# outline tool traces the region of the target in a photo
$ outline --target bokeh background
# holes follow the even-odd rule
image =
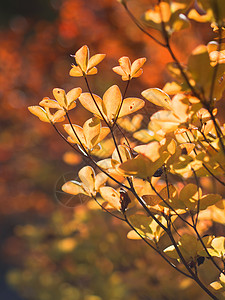
[[[75,200],[73,208],[62,206],[56,194],[60,180],[67,175],[76,179],[76,173],[85,163],[78,157],[71,159],[65,153],[69,150],[67,145],[59,138],[49,124],[41,122],[27,111],[27,106],[36,105],[45,96],[52,97],[52,88],[59,87],[67,90],[80,86],[85,90],[86,88],[82,80],[69,77],[69,71],[73,59],[70,55],[75,53],[81,46],[87,44],[92,53],[106,53],[107,57],[99,66],[99,75],[89,78],[93,91],[101,96],[109,86],[116,83],[123,89],[125,85],[111,69],[118,64],[118,59],[125,54],[133,60],[144,56],[148,58],[142,78],[133,81],[128,94],[134,96],[139,96],[141,91],[149,87],[162,87],[170,78],[164,67],[170,59],[169,54],[141,33],[130,20],[123,8],[116,0],[2,0],[0,6],[0,158],[0,299],[15,300],[110,300],[192,299],[203,299],[200,290],[188,280],[183,278],[167,267],[163,261],[141,242],[127,240],[126,236],[128,228],[102,211],[95,209],[91,202],[80,203],[80,199]],[[176,53],[182,62],[186,62],[187,54],[200,43],[207,43],[212,37],[208,24],[200,26],[196,24],[198,30],[189,29],[174,36],[173,41]],[[130,0],[130,7],[138,18],[149,6],[149,1],[145,0],[138,1]],[[73,122],[82,125],[89,115],[79,104],[72,114]],[[146,123],[152,110],[150,106],[146,112]],[[177,281],[177,285],[171,285],[171,281]]]

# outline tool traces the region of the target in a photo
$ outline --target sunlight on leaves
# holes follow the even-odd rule
[[[80,77],[86,75],[93,75],[97,73],[97,70],[96,65],[97,65],[105,58],[105,54],[97,54],[93,56],[90,59],[89,49],[86,45],[82,47],[75,53],[75,55],[74,56],[76,64],[74,65],[72,65],[72,69],[70,71],[70,76],[76,77]]]
[[[118,113],[119,112],[118,118],[128,115],[140,109],[145,105],[144,101],[138,98],[126,98],[122,100],[122,96],[119,88],[117,85],[113,85],[105,92],[103,96],[103,101],[98,95],[93,95],[96,102],[96,105],[94,102],[91,93],[82,93],[79,99],[82,105],[96,116],[101,119],[104,117],[109,123],[113,123]],[[122,102],[120,112],[119,109]]]
[[[123,81],[131,80],[132,78],[136,78],[140,76],[143,72],[142,67],[146,61],[146,58],[140,58],[136,60],[131,64],[130,60],[129,58],[124,56],[119,59],[119,62],[120,66],[117,66],[113,68],[113,71],[119,75],[121,75]]]

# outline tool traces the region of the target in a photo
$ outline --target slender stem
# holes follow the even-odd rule
[[[207,166],[203,163],[202,166],[203,164],[203,166],[208,172],[211,176],[224,186],[225,186],[225,183],[219,179],[216,175],[213,174]]]
[[[224,155],[225,155],[225,146],[222,138],[224,137],[224,136],[219,125],[218,124],[214,115],[213,114],[212,110],[208,107],[206,107],[210,114],[212,120],[214,124],[216,130],[217,136],[219,139]]]
[[[124,1],[123,5],[128,14],[137,27],[146,35],[149,37],[158,44],[162,46],[163,47],[167,46],[161,42],[152,35],[147,31],[143,28],[143,27],[131,12],[128,7],[126,3]]]
[[[216,51],[218,51],[216,66],[215,64],[213,75],[210,89],[209,102],[210,106],[213,107],[213,99],[214,101],[213,97],[214,91],[216,80],[217,75],[219,67],[219,60],[220,56],[221,44],[222,29],[223,28],[219,27],[219,41],[218,50]],[[215,2],[215,4],[218,10],[217,3],[218,2]]]
[[[110,129],[110,125],[103,114],[97,103],[91,90],[86,76],[84,76],[85,81],[89,92],[95,105],[96,105],[96,107],[98,110],[100,115]]]
[[[216,296],[212,294],[210,290],[201,282],[197,275],[197,274],[194,273],[184,258],[179,248],[176,243],[172,234],[169,230],[168,233],[169,237],[175,248],[182,262],[187,270],[191,275],[194,281],[208,294],[211,298],[215,300],[219,300]]]
[[[125,185],[116,179],[108,173],[96,163],[94,159],[87,153],[86,154],[86,155],[75,148],[66,138],[57,128],[53,122],[52,124],[53,126],[56,131],[65,142],[77,152],[85,158],[90,160],[95,166],[96,167],[102,172],[119,185],[124,188],[131,191],[131,188]]]
[[[175,62],[181,73],[186,82],[193,94],[194,95],[198,98],[201,99],[199,95],[191,84],[189,79],[179,61],[175,55],[171,47],[169,38],[164,21],[163,22],[161,7],[160,9],[161,17],[161,22],[162,30],[164,37],[166,45],[166,47],[170,54],[172,58]],[[159,6],[160,7],[160,6],[161,0],[158,0]]]
[[[192,227],[192,224],[191,224],[186,220],[182,217],[181,216],[181,215],[177,213],[175,209],[168,203],[166,202],[164,198],[160,195],[152,184],[150,180],[149,179],[149,184],[150,182],[151,187],[156,194],[163,202],[163,204],[164,202],[167,207],[168,205],[168,208],[172,210],[181,220],[189,226]]]
[[[198,198],[197,207],[196,218],[194,222],[193,223],[194,228],[196,225],[197,225],[199,213],[200,211],[200,186],[198,178],[194,169],[192,167],[192,172],[193,172],[197,187],[198,193]]]
[[[68,120],[73,132],[79,143],[79,144],[86,155],[88,156],[88,154],[87,150],[84,146],[76,132],[70,119],[68,112],[66,110],[66,115]]]
[[[219,179],[216,175],[213,174],[210,170],[205,164],[206,163],[202,163],[202,165],[208,172],[212,177],[213,175],[213,179],[214,178],[220,183],[224,186],[225,186],[225,183]],[[186,131],[185,133],[186,135],[190,143],[191,143],[190,137],[188,135]],[[197,152],[195,148],[193,150],[195,154],[196,156],[197,154]]]
[[[209,252],[202,239],[197,229],[197,225],[196,227],[197,223],[193,228],[198,238],[207,254],[209,258],[215,266],[221,273],[225,274],[225,270],[222,270],[215,261],[214,259]]]
[[[60,136],[67,144],[73,148],[73,150],[74,150],[81,155],[84,156],[84,154],[69,142],[66,138],[58,129],[54,123],[51,123],[53,127]]]
[[[112,128],[110,127],[111,134],[114,142],[114,144],[116,148],[117,153],[119,157],[120,163],[124,163],[123,162],[118,146],[118,145],[116,141],[116,139]]]
[[[144,209],[150,217],[152,217],[157,224],[166,232],[168,231],[167,227],[162,224],[154,215],[149,209],[146,204],[145,202],[136,192],[132,182],[129,182],[131,186],[131,189],[130,190],[137,199],[140,204]]]
[[[211,144],[208,140],[204,133],[201,129],[197,130],[200,132],[203,137],[204,141],[216,152],[218,152],[218,150],[212,145]]]
[[[132,155],[132,151],[129,141],[124,133],[118,124],[116,123],[115,125],[118,129],[124,138],[126,142],[128,147],[129,147],[129,149],[131,152]]]
[[[127,82],[125,90],[123,94],[121,102],[116,116],[114,121],[111,127],[113,128],[117,121],[119,117],[120,112],[122,107],[125,96],[129,86],[130,82],[131,79],[130,78]]]

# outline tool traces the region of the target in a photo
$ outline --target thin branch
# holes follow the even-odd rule
[[[222,270],[215,261],[214,259],[209,252],[202,239],[198,231],[196,226],[193,227],[193,228],[198,238],[207,254],[209,259],[210,259],[215,266],[220,272],[221,273],[225,274],[225,270]]]
[[[151,187],[156,194],[163,202],[168,208],[174,212],[177,216],[178,217],[185,223],[189,226],[192,227],[193,227],[192,224],[191,224],[186,220],[182,217],[181,216],[181,215],[177,213],[175,209],[168,203],[165,200],[157,191],[153,185],[152,184],[150,179],[149,182],[151,186]]]
[[[194,228],[196,225],[197,225],[199,213],[200,211],[200,186],[198,178],[194,169],[193,168],[191,169],[194,175],[194,177],[196,182],[198,193],[198,198],[197,207],[196,218],[194,222],[193,223]]]
[[[177,245],[176,241],[175,241],[173,236],[171,232],[169,231],[168,230],[168,234],[171,241],[175,248],[180,259],[189,273],[190,273],[194,281],[208,294],[211,298],[215,300],[219,300],[200,280],[198,277],[192,270],[184,258],[178,246]]]
[[[66,138],[58,129],[55,125],[56,124],[52,123],[53,126],[56,131],[65,142],[77,152],[82,156],[85,158],[90,160],[95,166],[97,168],[111,179],[119,185],[124,188],[131,191],[131,188],[125,185],[116,179],[108,173],[96,163],[94,159],[87,153],[86,155],[80,151],[75,148],[75,146],[70,143]]]
[[[218,178],[217,176],[213,174],[207,166],[203,163],[204,168],[206,169],[211,176],[224,186],[225,186],[225,183]]]
[[[74,128],[69,116],[69,114],[66,110],[66,115],[68,120],[73,132],[79,143],[82,149],[87,156],[88,156],[88,153],[86,149],[82,143]]]
[[[124,221],[126,220],[112,213],[103,206],[102,205],[97,199],[96,197],[92,195],[92,197],[101,208],[112,216],[122,221]]]
[[[89,92],[95,105],[96,105],[96,107],[98,110],[100,115],[110,129],[111,126],[110,125],[103,114],[97,103],[91,90],[86,76],[84,76],[85,81]]]
[[[217,75],[219,67],[219,62],[221,46],[222,40],[221,41],[222,33],[222,29],[223,28],[219,27],[219,41],[218,50],[217,50],[218,52],[216,64],[214,68],[214,70],[211,84],[210,91],[209,99],[209,103],[212,108],[213,104],[213,99],[214,101],[213,97],[214,91],[216,80]],[[217,2],[214,3],[217,9],[218,9],[217,4]]]
[[[116,116],[114,121],[111,127],[113,128],[117,121],[119,117],[120,112],[122,107],[125,96],[129,86],[130,82],[131,79],[130,78],[127,82],[125,90],[123,94],[121,102]]]
[[[135,24],[143,33],[149,37],[158,44],[162,46],[162,47],[166,47],[166,45],[161,42],[147,31],[143,27],[135,17],[129,9],[126,3],[124,2],[122,3],[125,9],[132,20]]]
[[[145,243],[160,255],[169,265],[182,274],[187,277],[192,279],[192,277],[188,274],[181,270],[174,264],[165,256],[163,254],[160,250],[156,248],[145,239],[133,226],[129,221],[126,216],[126,214],[124,214],[125,219],[127,223],[132,229],[133,230],[138,234]]]
[[[206,163],[202,163],[202,165],[208,172],[208,173],[220,183],[224,186],[225,186],[225,183],[219,179],[216,175],[213,174],[210,170],[205,164]],[[190,137],[188,135],[186,131],[185,133],[186,135],[190,143],[191,143]],[[197,152],[195,148],[193,150],[195,154],[196,156],[197,154]]]

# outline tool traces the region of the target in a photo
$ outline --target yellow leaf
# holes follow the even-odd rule
[[[82,105],[88,110],[95,114],[98,118],[102,119],[102,114],[106,121],[112,124],[116,117],[118,113],[122,100],[122,96],[119,88],[117,85],[113,85],[105,92],[103,96],[103,101],[99,96],[93,95],[96,102],[97,106],[96,106],[90,93],[82,93],[79,98]],[[123,100],[123,103],[119,114],[119,118],[125,116],[138,110],[144,106],[144,101],[140,99],[136,98],[127,98]],[[99,109],[101,113],[100,115]]]
[[[67,107],[67,103],[66,94],[64,90],[59,88],[54,88],[53,90],[53,94],[55,98],[61,107],[65,107],[65,108]]]
[[[81,126],[75,125],[73,123],[72,127],[70,124],[64,124],[63,126],[65,131],[68,133],[69,137],[68,136],[68,141],[72,143],[80,144],[80,141],[84,146],[86,143],[86,141],[83,132],[83,128],[79,127]],[[76,137],[77,134],[78,138]],[[76,133],[76,135],[74,134]],[[78,139],[79,137],[79,141]],[[75,130],[75,133],[74,132]]]
[[[182,90],[182,86],[176,82],[167,82],[163,88],[163,91],[169,95],[174,95],[181,92]]]
[[[150,179],[158,169],[162,166],[165,161],[169,156],[169,154],[167,153],[163,153],[159,159],[154,162],[153,162],[148,158],[140,153],[135,159],[130,159],[118,166],[117,170],[122,174],[126,176],[134,176],[145,179]]]
[[[81,194],[87,194],[81,186],[81,184],[79,182],[75,181],[68,181],[70,182],[66,182],[62,187],[62,190],[66,193],[74,195]]]
[[[191,9],[189,13],[188,14],[188,18],[189,18],[196,21],[201,22],[208,22],[212,20],[212,14],[211,10],[208,10],[206,14],[200,15],[195,9]]]
[[[104,54],[97,54],[95,55],[94,55],[89,59],[87,69],[89,72],[92,69],[104,59],[106,55]]]
[[[72,65],[72,69],[70,70],[69,75],[73,77],[79,77],[83,76],[83,73],[79,66],[76,66]]]
[[[171,16],[170,6],[169,3],[165,2],[161,2],[160,5],[157,5],[153,8],[155,9],[149,9],[145,14],[145,20],[149,22],[150,20],[152,23],[161,24],[162,21],[166,22],[165,23],[169,21]],[[153,28],[155,28],[154,25]]]
[[[101,187],[99,190],[101,195],[103,199],[107,201],[111,206],[120,211],[121,210],[120,195],[116,190],[111,187],[105,186],[107,187]]]
[[[44,97],[42,100],[42,101],[39,102],[39,106],[40,104],[41,106],[50,108],[55,109],[61,109],[61,107],[57,101],[49,99],[48,97]]]
[[[157,88],[151,88],[146,90],[145,90],[141,93],[144,98],[145,98],[152,103],[156,105],[161,106],[166,109],[170,110],[172,109],[172,105],[171,100],[168,94],[167,94],[163,91]]]
[[[146,61],[146,58],[140,58],[136,60],[132,63],[131,70],[131,78],[135,77],[139,77],[142,73],[143,72],[141,68],[142,68],[142,67]]]
[[[41,121],[50,123],[50,121],[47,115],[45,110],[39,106],[29,106],[28,109],[31,113],[38,117]]]
[[[217,281],[210,283],[210,285],[214,290],[219,291],[224,289],[223,285],[219,282]]]
[[[146,60],[146,58],[140,58],[136,60],[131,64],[130,60],[128,57],[124,56],[119,59],[119,62],[120,66],[117,66],[113,68],[113,71],[118,74],[122,76],[122,80],[126,81],[136,77],[138,77],[142,74],[143,70],[141,68],[145,62]]]
[[[105,55],[106,54],[97,54],[93,56],[89,59],[89,55],[90,56],[88,47],[86,46],[87,45],[83,46],[76,52],[74,57],[76,62],[76,65],[72,65],[72,69],[70,71],[70,76],[78,77],[88,75],[93,75],[97,73],[97,69],[95,66],[101,62],[104,59]]]
[[[77,51],[75,55],[75,59],[77,64],[83,72],[86,72],[87,70],[87,66],[89,58],[89,50],[87,46],[85,45],[83,46]]]
[[[94,117],[90,119],[89,119],[84,123],[83,128],[83,132],[85,139],[85,144],[88,149],[92,149],[97,143],[98,137],[100,133],[101,123],[99,118],[95,117]]]
[[[127,237],[128,239],[135,240],[140,240],[141,238],[136,232],[135,230],[132,230],[128,232]]]
[[[104,115],[103,111],[102,110],[102,99],[98,96],[94,94],[92,94],[95,100],[96,104],[94,102],[90,93],[82,93],[79,98],[80,102],[82,105],[84,107],[98,117],[102,119],[102,118],[100,114],[98,109],[99,108],[103,115]],[[96,105],[97,103],[97,106]],[[97,107],[98,106],[98,108]]]
[[[203,210],[212,205],[214,205],[214,204],[222,199],[222,196],[218,194],[207,194],[209,195],[204,195],[200,200],[200,208],[198,209]]]
[[[81,180],[83,184],[83,187],[87,193],[89,195],[93,194],[94,195],[96,194],[95,187],[95,173],[92,167],[88,166],[84,166],[78,173],[78,175]]]
[[[143,155],[147,157],[153,162],[160,158],[160,143],[155,141],[151,142],[149,144],[137,146],[134,149],[135,151],[142,154]]]
[[[212,240],[211,246],[220,254],[221,258],[223,258],[223,256],[225,253],[225,237],[221,236],[222,237],[217,237]]]
[[[100,143],[105,137],[109,134],[110,130],[108,127],[101,127],[100,130],[100,132],[97,139],[96,144]]]
[[[179,118],[171,111],[164,110],[160,110],[152,115],[151,118],[151,126],[154,127],[159,127],[166,133],[173,132],[177,129],[181,122]]]
[[[104,173],[98,173],[95,178],[95,189],[97,192],[100,188],[100,187],[104,185],[108,179],[108,176]]]
[[[78,87],[79,88],[75,88],[71,90],[66,94],[67,104],[67,109],[71,109],[72,105],[74,108],[76,105],[76,104],[75,100],[81,95],[82,91],[82,89]]]
[[[201,189],[198,189],[197,185],[193,184],[189,183],[191,184],[188,184],[181,190],[179,198],[180,198],[180,202],[181,200],[186,206],[189,210],[191,210],[195,209],[196,204],[199,198],[201,198]]]
[[[128,115],[137,111],[144,107],[145,103],[142,99],[136,98],[125,98],[123,101],[123,103],[119,114],[119,118],[123,117],[124,116]]]
[[[137,214],[129,216],[129,221],[136,230],[144,237],[146,237],[151,240],[154,241],[158,242],[164,231],[160,226],[153,218],[145,216],[146,215]],[[159,221],[161,223],[165,226],[166,226],[166,223],[164,218],[160,216],[156,215],[155,216]]]
[[[124,117],[123,119],[119,119],[117,123],[124,129],[129,132],[135,132],[141,127],[141,123],[143,119],[143,116],[141,114],[137,114],[131,119],[128,117]]]
[[[124,56],[120,58],[119,61],[120,66],[124,72],[128,75],[130,74],[131,70],[131,63],[129,57]]]
[[[129,216],[129,221],[132,225],[142,236],[147,237],[147,236],[150,237],[153,233],[153,232],[150,225],[151,225],[152,219],[151,217],[148,217],[144,215],[138,214],[133,215]]]
[[[117,115],[120,104],[122,100],[122,96],[119,88],[117,85],[113,85],[104,93],[103,98],[102,108],[104,113],[107,117],[107,121],[111,122],[109,123],[113,122]]]
[[[122,159],[122,162],[124,162],[131,158],[130,152],[128,151],[127,147],[126,147],[123,145],[118,145],[118,152],[117,149],[115,149],[112,155],[112,160],[114,160],[118,162],[120,162],[120,158]],[[119,154],[118,153],[119,150]],[[120,156],[118,155],[120,154]]]

